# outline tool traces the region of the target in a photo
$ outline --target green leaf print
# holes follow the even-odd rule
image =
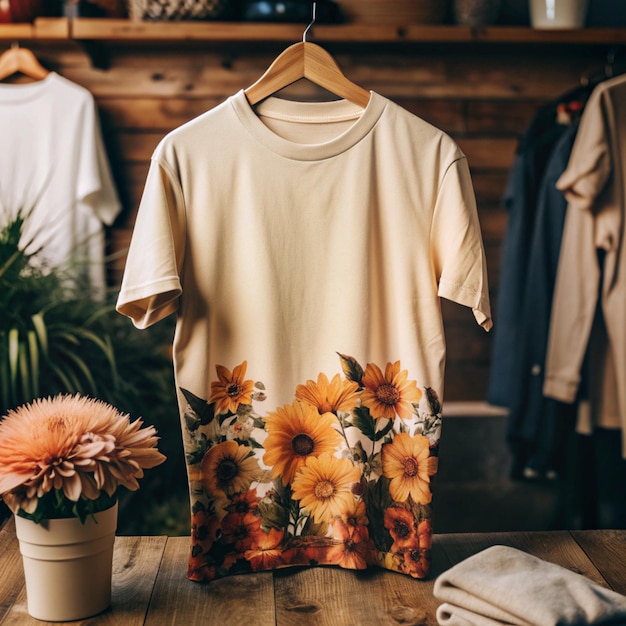
[[[381,439],[390,432],[393,426],[393,421],[389,420],[388,424],[382,429],[381,430],[376,432],[374,437],[374,441],[378,441]]]
[[[376,441],[377,434],[376,431],[376,421],[371,416],[367,408],[362,406],[356,408],[354,411],[354,418],[353,423],[361,432],[365,436],[372,441]]]
[[[316,523],[313,516],[309,515],[302,529],[301,534],[303,536],[318,536],[322,537],[325,536],[328,529],[328,523]]]
[[[262,519],[262,528],[267,532],[272,528],[279,530],[286,528],[289,522],[289,513],[286,508],[275,502],[267,502],[261,501],[258,505],[258,511]]]
[[[215,416],[214,413],[214,404],[208,404],[205,400],[198,397],[189,391],[181,387],[181,391],[186,399],[190,409],[194,412],[199,420],[199,425],[203,425],[210,424],[213,420]]]
[[[363,368],[360,365],[353,357],[339,353],[338,354],[341,360],[342,369],[347,379],[355,382],[362,386],[361,382],[364,372]]]

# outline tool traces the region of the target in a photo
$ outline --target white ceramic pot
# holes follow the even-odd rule
[[[84,525],[78,518],[45,520],[38,524],[19,516],[15,517],[16,533],[23,559],[27,596],[28,611],[31,616],[44,621],[68,621],[86,618],[104,611],[111,603],[112,564],[113,548],[117,523],[117,502],[113,507],[87,518]]]
[[[588,6],[588,0],[530,0],[530,9],[531,25],[535,28],[551,29],[568,28],[582,28],[585,24]]]

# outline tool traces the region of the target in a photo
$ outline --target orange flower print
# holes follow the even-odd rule
[[[358,385],[356,382],[348,380],[342,380],[339,374],[335,375],[330,382],[325,374],[320,373],[316,382],[312,380],[307,381],[306,385],[299,385],[296,389],[296,398],[313,406],[322,414],[329,412],[336,414],[338,411],[349,412],[358,406],[359,400]]]
[[[250,549],[257,541],[259,534],[264,532],[261,529],[262,518],[250,513],[244,515],[232,513],[224,518],[221,525],[223,538],[228,543],[234,544],[234,549],[240,553]]]
[[[382,444],[382,467],[384,476],[390,479],[389,491],[393,499],[398,502],[406,502],[410,496],[415,504],[427,504],[431,502],[432,496],[430,489],[430,477],[437,472],[437,457],[430,457],[428,438],[422,435],[416,435],[412,437],[407,433],[398,433],[391,443]]]
[[[253,571],[260,571],[272,569],[285,564],[282,548],[282,543],[285,531],[271,528],[268,534],[261,530],[254,537],[255,541],[251,548],[245,551],[244,556],[250,563]]]
[[[211,392],[209,400],[210,403],[215,403],[215,413],[220,414],[229,412],[236,413],[240,404],[250,404],[255,383],[251,380],[245,380],[245,376],[248,362],[244,361],[234,368],[233,372],[221,365],[216,365],[216,370],[219,380],[211,383]]]
[[[415,548],[409,548],[398,552],[401,557],[400,568],[402,572],[411,576],[414,578],[423,578],[429,573],[429,565],[428,550]]]
[[[254,456],[250,447],[237,444],[236,442],[229,440],[211,447],[205,454],[201,462],[202,484],[206,491],[211,494],[217,496],[224,494],[229,495],[246,491],[252,482],[258,477],[260,470],[258,462]]]
[[[299,468],[303,466],[308,457],[316,457],[325,452],[333,452],[341,442],[341,436],[333,427],[336,422],[336,417],[329,413],[320,416],[317,410],[312,405],[297,401],[269,413],[265,423],[268,435],[264,443],[265,451],[263,462],[272,467],[272,474],[274,478],[280,477],[284,485],[290,484]]]
[[[202,509],[197,511],[192,515],[191,538],[193,545],[198,545],[204,550],[208,550],[215,540],[217,532],[219,528],[219,521],[216,516],[209,514],[206,510]]]
[[[349,507],[345,510],[343,519],[348,525],[357,526],[366,526],[370,523],[366,513],[366,506],[364,500],[354,500]],[[354,495],[354,487],[352,491]]]
[[[193,546],[191,555],[188,562],[187,577],[193,581],[200,582],[214,580],[216,577],[216,567],[207,565],[203,552],[197,546]]]
[[[368,408],[372,417],[394,419],[396,414],[403,419],[410,419],[413,413],[413,408],[412,404],[420,401],[422,394],[415,381],[408,380],[408,370],[400,370],[400,360],[393,363],[387,363],[384,375],[378,366],[374,364],[367,364],[362,380],[364,387],[362,394],[362,404]]]
[[[327,558],[329,564],[335,564],[345,568],[354,569],[365,569],[367,566],[367,557],[370,548],[369,543],[369,536],[367,527],[363,526],[354,526],[346,523],[341,519],[337,518],[332,521],[333,538],[337,543],[328,551]]]
[[[340,459],[333,456],[329,453],[325,453],[317,457],[309,457],[294,478],[292,485],[293,498],[300,501],[300,505],[309,510],[317,523],[330,522],[334,516],[342,516],[351,509],[354,499],[352,492],[352,485],[360,480],[360,470],[346,459]]]
[[[245,493],[237,493],[230,499],[231,503],[225,507],[227,511],[235,513],[243,514],[256,511],[258,507],[259,501],[257,494],[256,489],[246,491]]]
[[[418,535],[420,548],[430,550],[432,546],[432,527],[430,519],[423,519],[418,525]]]
[[[413,514],[409,511],[405,509],[397,507],[390,507],[385,510],[384,517],[384,527],[388,529],[390,534],[394,541],[394,543],[391,548],[392,553],[404,549],[415,548],[419,547],[419,539],[415,531]]]

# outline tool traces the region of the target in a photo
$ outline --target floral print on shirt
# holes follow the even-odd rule
[[[188,577],[195,581],[208,581],[231,574],[302,565],[335,565],[356,570],[376,565],[421,579],[428,574],[431,544],[431,480],[437,470],[442,407],[433,388],[419,387],[397,360],[382,368],[369,362],[364,369],[352,356],[339,354],[342,373],[328,377],[325,373],[296,387],[292,403],[262,413],[259,407],[268,399],[263,383],[246,379],[247,361],[232,368],[216,365],[217,380],[211,381],[208,401],[182,388],[187,404],[184,416],[185,444],[191,496],[192,528]]]

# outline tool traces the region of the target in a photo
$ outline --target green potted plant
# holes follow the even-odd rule
[[[9,409],[37,397],[67,391],[87,392],[97,395],[105,376],[115,387],[117,372],[111,337],[98,331],[98,323],[108,310],[107,305],[93,300],[87,295],[79,296],[77,288],[69,287],[60,271],[47,271],[34,262],[37,252],[26,252],[28,244],[21,241],[26,216],[19,212],[15,219],[8,222],[0,231],[0,410],[3,414]],[[99,377],[94,377],[94,362],[100,366]]]

